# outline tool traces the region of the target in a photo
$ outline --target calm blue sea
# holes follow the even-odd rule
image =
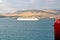
[[[53,28],[54,19],[49,19],[47,18],[45,19],[41,19],[38,21],[33,22],[35,21],[17,21],[16,19],[8,18],[0,18],[0,40],[54,40],[54,26]]]

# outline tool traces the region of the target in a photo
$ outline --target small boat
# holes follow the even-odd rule
[[[19,17],[18,19],[17,17],[17,20],[22,21],[38,21],[40,19],[36,18],[23,18]]]
[[[54,28],[55,40],[60,40],[60,18],[56,18],[56,19],[54,23]]]

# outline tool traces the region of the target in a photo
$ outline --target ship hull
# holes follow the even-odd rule
[[[40,19],[36,18],[17,18],[17,20],[22,21],[38,21]]]

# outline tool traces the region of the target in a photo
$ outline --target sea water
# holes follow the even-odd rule
[[[0,18],[0,40],[54,40],[54,28],[53,23],[54,25],[54,19],[50,19],[46,18],[45,19],[41,19],[38,21],[17,21],[16,19],[8,18]]]

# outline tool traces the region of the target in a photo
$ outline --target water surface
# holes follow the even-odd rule
[[[16,19],[6,18],[0,18],[0,40],[54,40],[54,26],[53,28],[54,19],[50,19],[46,18],[47,19],[41,19],[38,21],[17,21]]]

